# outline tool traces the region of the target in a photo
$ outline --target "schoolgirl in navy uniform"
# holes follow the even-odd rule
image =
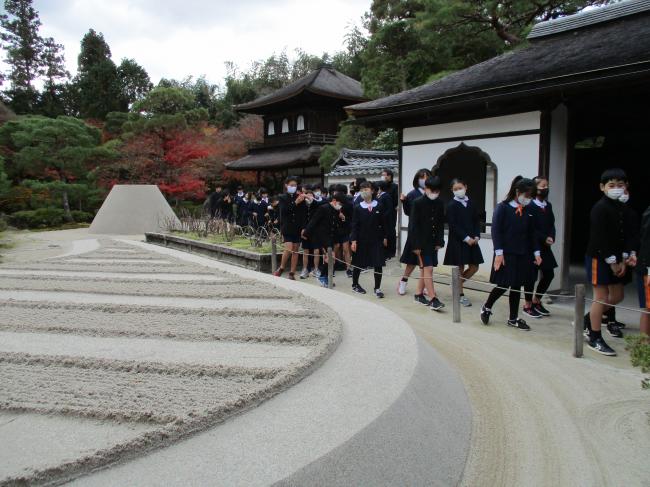
[[[303,250],[302,257],[303,266],[300,275],[300,279],[305,279],[309,277],[310,269],[309,262],[313,262],[313,268],[312,272],[315,278],[320,277],[320,254],[320,246],[315,244],[309,239],[302,239],[301,245]],[[305,199],[304,203],[306,207],[305,212],[304,227],[308,224],[318,207],[323,203],[323,199],[319,197],[317,201],[314,192],[314,187],[310,185],[306,185],[304,189]]]
[[[444,260],[445,265],[458,266],[463,279],[470,279],[478,270],[480,264],[484,262],[482,254],[478,243],[480,239],[480,222],[479,215],[471,200],[467,196],[467,184],[460,178],[454,178],[451,183],[451,189],[454,196],[447,205],[446,214],[449,230],[448,244]],[[463,294],[463,280],[461,280],[461,288],[460,303],[465,307],[471,306],[471,301]]]
[[[383,212],[388,226],[387,230],[388,236],[388,244],[385,250],[386,260],[395,257],[395,227],[396,223],[393,199],[390,192],[392,188],[390,182],[383,180],[377,183],[378,190],[376,199],[379,202]],[[391,242],[391,235],[393,240]]]
[[[536,239],[541,252],[542,263],[539,267],[533,266],[529,281],[525,285],[525,301],[523,312],[529,316],[537,318],[551,314],[542,304],[541,299],[548,289],[554,277],[554,270],[558,265],[551,248],[555,241],[556,234],[555,219],[551,203],[548,200],[549,187],[547,178],[543,176],[537,176],[534,180],[537,190],[537,196],[527,209],[532,216]],[[539,274],[541,277],[535,290],[535,284]]]
[[[399,190],[398,186],[394,181],[394,175],[392,169],[387,168],[382,170],[381,177],[384,182],[388,183],[388,186],[385,190],[390,196],[392,204],[391,213],[391,221],[393,222],[393,226],[389,232],[387,255],[390,258],[394,257],[396,253],[397,235],[395,226],[397,222],[397,211],[399,203]]]
[[[362,182],[359,187],[362,200],[354,209],[351,227],[351,242],[353,274],[353,291],[362,294],[367,292],[358,284],[362,268],[374,268],[374,293],[378,299],[385,296],[380,288],[382,279],[383,266],[385,266],[385,259],[384,250],[387,245],[387,223],[384,212],[377,200],[372,198],[372,185],[368,182]]]
[[[488,325],[494,303],[508,290],[509,294],[509,318],[506,325],[525,331],[531,330],[526,322],[518,317],[520,298],[520,289],[530,277],[532,262],[539,266],[542,262],[539,246],[535,238],[532,217],[527,208],[535,195],[536,189],[533,180],[517,176],[513,181],[509,192],[505,200],[498,204],[494,211],[492,221],[491,232],[494,248],[494,257],[490,282],[497,285],[490,293],[486,302],[482,307],[480,316],[483,324]]]
[[[416,172],[413,179],[413,188],[408,194],[400,196],[404,213],[409,217],[412,204],[414,200],[423,196],[425,191],[425,181],[432,176],[432,172],[424,167]],[[405,295],[408,279],[415,268],[419,266],[418,258],[412,251],[407,237],[402,254],[400,258],[400,262],[406,265],[403,275],[398,284],[398,295]],[[423,296],[424,286],[422,274],[418,280],[415,297],[416,295],[416,301],[418,296]],[[428,301],[423,298],[419,302],[428,305]]]

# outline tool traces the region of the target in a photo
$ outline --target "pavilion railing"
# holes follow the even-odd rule
[[[317,145],[321,145],[334,144],[336,140],[336,135],[310,132],[303,132],[305,133],[285,135],[287,134],[266,137],[264,142],[249,143],[249,149],[255,149],[271,147],[276,147],[288,145],[310,144]]]

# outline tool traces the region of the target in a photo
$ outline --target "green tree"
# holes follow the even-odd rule
[[[39,34],[39,29],[41,24],[38,13],[33,7],[31,0],[5,0],[4,5],[6,13],[0,16],[0,25],[3,31],[0,35],[5,53],[5,61],[9,66],[9,72],[7,78],[10,82],[10,88],[4,92],[9,99],[11,108],[18,114],[31,113],[36,103],[38,94],[33,84],[38,75],[42,64],[41,57],[43,49],[43,41]]]
[[[84,118],[104,119],[107,113],[120,110],[122,102],[120,81],[117,68],[111,57],[111,51],[102,34],[91,29],[84,36],[81,42],[81,49],[78,59],[78,73],[74,81],[76,88],[76,101],[79,115]]]
[[[128,111],[132,104],[144,98],[153,87],[148,74],[146,70],[133,59],[126,59],[125,57],[117,68],[117,79],[119,84],[120,98],[120,111]]]
[[[335,144],[326,146],[321,153],[319,160],[320,165],[325,172],[329,171],[343,148],[360,149],[372,149],[374,141],[377,135],[375,131],[360,125],[352,124],[343,124],[340,128]]]
[[[38,101],[38,112],[46,116],[53,117],[66,114],[65,97],[66,86],[64,82],[69,79],[70,75],[65,67],[65,60],[63,52],[63,45],[56,43],[54,39],[50,37],[43,40],[42,64],[40,73],[44,79],[44,87]]]
[[[91,168],[116,156],[111,146],[101,146],[101,135],[99,130],[76,118],[61,116],[54,119],[41,116],[26,116],[6,123],[0,129],[0,143],[7,154],[7,158],[9,174],[18,182],[22,183],[26,180],[37,180],[60,195],[60,203],[67,221],[73,221],[70,204],[70,194],[85,191],[92,183]]]

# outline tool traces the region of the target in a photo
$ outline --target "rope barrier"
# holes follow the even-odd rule
[[[499,286],[490,282],[480,281],[460,276],[461,281],[469,282],[490,288],[490,290],[476,289],[471,289],[480,292],[489,293],[493,289],[500,289],[506,291],[508,296],[512,288]],[[650,315],[650,312],[639,308],[632,308],[620,305],[614,305],[591,298],[584,297],[586,301],[594,302],[608,306],[642,314],[646,314]],[[333,259],[346,265],[348,268],[357,269],[363,272],[372,272],[374,275],[374,270],[372,270],[349,264],[344,260],[334,256]],[[577,297],[573,294],[560,294],[544,293],[544,296],[565,299],[574,299]],[[297,251],[286,249],[282,250],[288,250],[294,254],[325,258],[326,253],[314,254],[303,251]],[[382,273],[382,277],[406,277],[403,273],[398,275],[389,273]],[[423,276],[415,276],[417,277],[408,276],[407,279],[427,279]],[[436,284],[452,286],[452,283],[438,282]],[[526,293],[522,290],[519,290],[520,293]]]

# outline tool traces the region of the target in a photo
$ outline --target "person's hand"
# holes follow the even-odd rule
[[[440,246],[435,246],[435,250],[438,251],[443,247]]]
[[[259,215],[255,212],[254,212],[251,214],[255,217],[256,217]]]
[[[402,202],[406,200],[406,198],[405,194],[402,193],[400,196],[400,201],[402,201]]]
[[[498,271],[501,267],[506,265],[505,262],[504,256],[502,255],[497,255],[499,256],[495,256],[494,264],[493,266],[495,271]]]
[[[305,199],[305,194],[300,192],[296,198],[296,204],[298,204],[302,203]]]
[[[630,255],[630,256],[626,261],[626,265],[630,266],[631,267],[636,267],[637,263],[637,259],[636,255]]]
[[[354,240],[351,244],[351,250],[352,252],[356,252],[357,250],[357,242],[355,241]]]
[[[546,238],[545,243],[549,246],[550,246],[554,243],[554,239],[550,236]]]
[[[383,240],[383,246],[386,247],[388,246],[388,239],[386,238],[384,239]]]
[[[343,222],[345,222],[346,219],[344,214],[341,212],[340,211],[339,216],[340,220]]]
[[[413,253],[417,255],[420,255],[421,253],[421,249],[413,249]]]
[[[307,237],[305,236],[305,232],[304,228],[301,232],[301,238],[305,240],[307,240]]]
[[[614,264],[610,264],[610,267],[615,276],[620,278],[624,276],[625,272],[625,265],[622,263],[612,263]]]
[[[542,262],[542,260],[541,256],[537,255],[535,257],[535,264],[538,266],[540,266]]]

